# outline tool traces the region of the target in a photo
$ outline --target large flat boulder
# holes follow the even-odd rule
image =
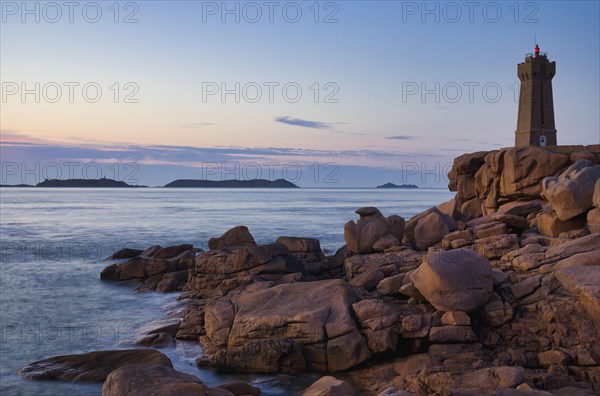
[[[156,365],[171,368],[172,364],[169,358],[163,354],[153,349],[132,349],[128,350],[118,350],[96,351],[84,354],[56,356],[29,364],[20,370],[19,374],[26,379],[33,380],[55,380],[100,382],[104,381],[111,372],[123,366],[134,364],[141,364],[149,366]]]
[[[467,248],[445,251],[440,251],[428,254],[424,257],[423,262],[410,276],[415,286],[427,300],[437,309],[443,311],[459,311],[468,312],[476,310],[490,299],[493,291],[493,277],[491,265],[486,258]]]
[[[333,372],[348,369],[370,358],[371,354],[364,338],[357,329],[357,325],[352,313],[352,306],[358,299],[351,287],[343,280],[323,280],[325,281],[285,284],[254,292],[241,294],[230,298],[224,297],[207,306],[205,317],[206,336],[201,339],[215,366],[250,372],[298,372],[307,369]]]

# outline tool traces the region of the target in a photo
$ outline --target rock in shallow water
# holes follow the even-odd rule
[[[122,366],[134,364],[155,365],[165,366],[171,368],[172,364],[169,358],[163,354],[153,349],[131,349],[129,350],[119,350],[97,351],[84,354],[57,356],[32,363],[19,371],[20,375],[26,379],[33,380],[55,380],[101,382],[105,380],[108,374]]]
[[[192,375],[180,372],[170,367],[132,364],[122,367],[110,373],[103,385],[102,390],[102,396],[157,396],[168,395],[191,396],[208,396],[207,387],[196,377]]]

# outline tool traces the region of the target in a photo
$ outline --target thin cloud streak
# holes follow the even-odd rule
[[[317,121],[313,121],[294,118],[288,116],[279,117],[275,118],[275,121],[281,123],[294,126],[298,126],[307,128],[316,129],[328,129],[332,127],[331,124],[323,122]]]
[[[390,136],[386,137],[386,139],[393,140],[415,140],[416,138],[415,136],[405,135],[392,135],[394,136]]]

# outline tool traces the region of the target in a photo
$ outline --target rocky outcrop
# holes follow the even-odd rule
[[[178,371],[170,367],[164,366],[153,366],[137,364],[131,364],[119,368],[109,374],[102,388],[102,396],[161,396],[165,395],[200,396],[260,396],[260,389],[243,382],[234,382],[210,388],[203,383],[196,376]]]
[[[105,280],[127,282],[132,282],[138,285],[140,290],[156,290],[165,292],[176,291],[180,289],[187,281],[188,277],[188,270],[191,270],[194,266],[196,251],[191,244],[184,244],[162,248],[158,246],[151,247],[139,255],[121,263],[115,263],[105,268],[101,273],[101,279]]]
[[[375,289],[381,283],[386,281],[386,279],[405,274],[410,271],[417,268],[422,259],[422,253],[416,252],[411,249],[404,248],[389,251],[385,253],[378,253],[367,255],[355,255],[345,260],[344,266],[346,278],[352,286],[359,288],[360,287],[370,290]],[[391,292],[398,293],[399,288]]]
[[[187,306],[180,322],[145,335],[146,345],[158,347],[172,343],[172,337],[200,341],[204,353],[197,358],[198,365],[254,373],[344,372],[349,385],[332,377],[322,377],[304,394],[439,395],[500,394],[593,394],[600,391],[600,234],[594,232],[596,203],[600,198],[600,183],[585,206],[577,196],[589,195],[589,182],[583,195],[581,186],[591,157],[557,154],[534,146],[465,155],[455,161],[450,187],[458,191],[455,199],[416,215],[406,223],[384,217],[375,207],[359,208],[360,219],[344,228],[348,246],[325,258],[317,239],[284,237],[269,245],[233,242],[197,256],[183,295]],[[197,385],[193,378],[184,378],[163,368],[144,370],[176,388]],[[564,221],[557,214],[567,207],[578,207],[579,214]],[[550,198],[560,182],[573,198]],[[542,178],[552,176],[557,183],[548,183],[541,200]],[[140,254],[153,260],[170,260],[153,257],[161,248]],[[159,284],[166,285],[179,272],[169,272]],[[202,392],[226,392],[222,386],[220,390],[205,388]],[[134,370],[122,378],[137,378]],[[565,170],[574,159],[578,165]]]
[[[250,246],[257,245],[253,237],[246,226],[237,226],[225,232],[222,236],[210,238],[208,242],[209,249],[212,250],[232,249],[238,247],[250,245]]]
[[[285,246],[293,257],[301,263],[310,273],[319,273],[321,268],[321,264],[325,258],[325,256],[321,248],[319,240],[312,238],[303,238],[282,236],[282,237],[277,238],[276,242]]]
[[[352,367],[372,357],[366,341],[356,327],[351,308],[357,297],[349,286],[342,280],[327,280],[318,282],[285,284],[254,292],[249,292],[236,296],[220,298],[206,307],[205,320],[206,335],[200,338],[213,365],[251,372],[283,372],[292,373],[310,370],[335,372]]]
[[[211,251],[202,253],[196,257],[196,263],[194,273],[190,278],[187,287],[205,297],[216,296],[222,296],[239,287],[249,285],[256,282],[265,282],[294,281],[302,278],[306,271],[302,264],[294,258],[286,247],[279,243],[263,245],[249,245],[230,250]]]
[[[521,200],[523,201],[539,199],[542,191],[541,182],[545,177],[556,176],[562,172],[569,164],[570,160],[568,156],[551,152],[540,147],[530,146],[529,147],[509,148],[494,151],[466,154],[456,158],[449,174],[449,190],[457,192],[456,199],[459,213],[453,218],[468,220],[497,211],[500,205],[507,201]]]
[[[58,380],[73,381],[102,382],[113,371],[121,367],[133,364],[149,366],[157,365],[172,368],[172,364],[169,358],[163,354],[153,349],[132,349],[130,350],[119,350],[99,351],[75,355],[58,356],[32,363],[20,370],[19,374],[26,379],[33,380]]]
[[[376,251],[382,251],[390,247],[399,246],[404,234],[405,221],[402,217],[395,215],[384,217],[380,211],[374,207],[365,207],[355,210],[360,217],[358,221],[349,221],[344,226],[344,238],[351,252],[357,254],[363,254],[372,253]]]
[[[566,221],[584,213],[593,207],[593,203],[594,187],[597,180],[600,180],[600,165],[594,166],[590,160],[582,159],[574,163],[563,173],[557,177],[549,177],[544,179],[542,183],[543,190],[542,195],[552,206],[560,220]]]

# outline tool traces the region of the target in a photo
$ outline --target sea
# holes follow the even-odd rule
[[[125,247],[143,249],[153,245],[167,246],[188,243],[206,249],[208,238],[220,235],[235,225],[246,225],[258,243],[271,243],[281,236],[311,237],[319,239],[326,254],[332,254],[343,245],[343,224],[358,217],[353,211],[363,206],[377,206],[384,215],[398,214],[406,219],[432,206],[449,200],[454,194],[444,189],[179,189],[153,188],[119,189],[44,188],[0,188],[0,395],[101,395],[102,384],[57,381],[27,381],[18,376],[18,370],[30,363],[58,355],[84,353],[96,350],[132,348],[131,340],[140,327],[178,309],[177,293],[135,292],[133,286],[101,281],[100,272],[109,262],[103,260],[114,252]],[[233,380],[243,380],[261,388],[263,395],[285,395],[298,393],[319,377],[315,374],[293,376],[235,374],[197,368],[194,358],[202,352],[198,343],[178,341],[175,347],[160,350],[170,357],[176,369],[195,375],[211,387]]]

